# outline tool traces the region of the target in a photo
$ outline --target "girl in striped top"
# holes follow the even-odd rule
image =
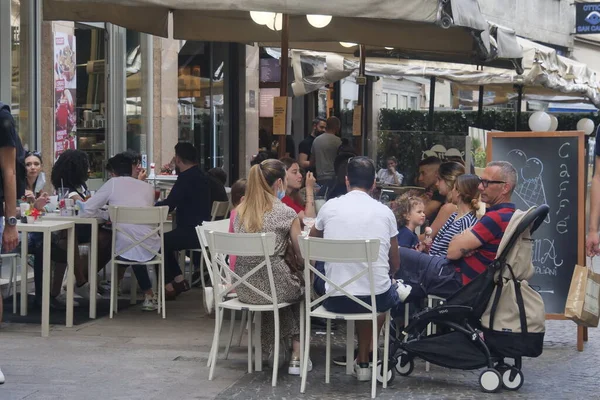
[[[449,244],[455,236],[472,227],[477,223],[478,219],[477,214],[479,210],[479,179],[476,175],[466,174],[457,177],[455,185],[449,195],[450,199],[457,207],[457,211],[452,214],[436,235],[430,250],[429,255],[446,257]]]

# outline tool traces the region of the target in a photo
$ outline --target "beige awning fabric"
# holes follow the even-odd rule
[[[411,76],[418,77],[429,77],[433,76],[453,82],[456,88],[466,90],[477,90],[479,86],[485,86],[485,90],[496,92],[496,96],[509,99],[515,91],[515,85],[522,85],[524,94],[550,97],[562,95],[578,101],[587,101],[600,108],[600,85],[596,72],[584,64],[556,54],[556,50],[522,38],[517,38],[517,42],[522,49],[521,74],[512,70],[486,67],[482,69],[473,65],[415,60],[367,58],[365,68],[368,75],[396,78]],[[292,86],[295,95],[301,95],[318,89],[341,75],[348,76],[358,70],[359,62],[357,58],[345,55],[295,50],[292,53],[292,65],[295,75],[295,81]]]
[[[338,52],[342,49],[338,42],[350,42],[379,47],[393,47],[411,56],[446,60],[459,58],[482,60],[490,58],[490,47],[487,22],[482,16],[477,0],[402,0],[379,0],[375,2],[360,0],[314,0],[292,1],[270,0],[43,0],[44,20],[67,20],[85,22],[108,22],[141,32],[167,37],[169,29],[169,12],[173,18],[173,37],[177,39],[247,43],[280,43],[282,33],[254,23],[250,17],[249,11],[265,11],[287,13],[290,17],[289,39],[292,47]],[[306,15],[316,13],[334,16],[331,22],[326,28],[316,29],[307,22]]]

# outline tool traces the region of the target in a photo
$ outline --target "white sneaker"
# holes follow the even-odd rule
[[[397,289],[396,289],[401,302],[404,302],[411,292],[412,288],[412,286],[404,284],[401,280],[397,281]]]
[[[91,283],[87,282],[81,286],[77,286],[75,282],[74,289],[74,293],[83,298],[89,300],[90,298],[90,284]]]
[[[0,384],[4,384],[5,382],[5,377],[1,370],[0,371]]]
[[[299,358],[293,357],[289,364],[288,371],[289,376],[290,375],[299,376],[301,373],[300,362],[300,358],[298,357]],[[311,360],[309,357],[308,362],[308,366],[307,370],[308,372],[312,371],[313,367],[313,365]]]
[[[365,381],[370,381],[372,377],[371,368],[368,364],[364,363],[358,364],[355,359],[354,366],[354,375],[356,376],[357,380],[362,382]]]
[[[156,295],[152,296],[150,296],[146,295],[142,306],[142,311],[156,311],[158,308],[158,300]]]
[[[61,291],[61,293],[55,298],[57,302],[61,304],[66,306],[66,302],[67,298],[66,297],[66,293]],[[75,300],[73,302],[73,306],[75,307],[79,307],[79,303]]]

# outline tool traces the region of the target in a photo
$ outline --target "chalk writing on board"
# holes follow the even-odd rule
[[[514,192],[528,207],[538,206],[543,204],[547,204],[546,193],[542,176],[544,168],[542,161],[536,157],[528,158],[522,150],[518,149],[514,149],[507,153],[507,160],[514,166],[517,171],[518,179],[517,185]],[[550,223],[549,213],[545,222]]]
[[[535,268],[536,274],[543,275],[558,276],[558,269],[564,264],[564,260],[558,256],[555,245],[555,241],[552,239],[535,239],[533,245],[532,262]]]

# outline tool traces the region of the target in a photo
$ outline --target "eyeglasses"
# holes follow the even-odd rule
[[[41,153],[37,151],[27,151],[26,153],[26,157],[33,155],[37,157],[41,157]]]
[[[484,189],[489,188],[487,187],[491,184],[505,184],[506,182],[507,181],[492,180],[482,179],[480,178],[479,180]]]

